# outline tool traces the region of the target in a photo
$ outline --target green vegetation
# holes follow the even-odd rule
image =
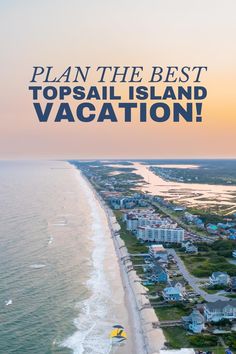
[[[223,338],[225,342],[228,346],[234,350],[236,350],[236,334],[234,333],[230,333],[232,334],[226,334],[222,335]]]
[[[189,314],[191,311],[191,309],[181,304],[175,304],[175,305],[159,307],[155,308],[155,311],[159,320],[161,321],[172,320],[179,320],[184,316],[189,315]]]
[[[180,256],[188,269],[194,276],[199,277],[206,277],[210,276],[213,272],[218,271],[224,271],[232,276],[236,274],[236,266],[229,263],[225,257],[232,257],[232,250],[235,249],[236,245],[235,241],[225,240],[217,240],[212,245],[204,244],[199,244],[199,254],[190,256],[183,253],[179,253]]]
[[[167,180],[188,183],[216,184],[225,185],[236,185],[236,164],[235,160],[178,160],[180,161],[175,160],[171,162],[164,161],[163,160],[160,162],[156,161],[152,161],[151,164],[169,164],[174,163],[175,165],[182,164],[194,164],[198,166],[198,168],[168,168],[164,166],[162,167],[152,166],[153,171],[159,175],[163,178]]]
[[[223,289],[223,287],[219,290],[220,289],[208,288],[204,288],[204,291],[208,293],[209,294],[215,294],[219,292],[220,290],[224,290],[226,288],[224,287]]]
[[[181,327],[171,327],[169,328],[163,328],[163,331],[165,336],[167,340],[168,347],[171,348],[175,349],[186,348],[191,347],[189,339],[190,337],[187,333],[185,329]]]
[[[206,351],[211,351],[217,354],[224,354],[224,349],[222,346],[218,346],[218,337],[213,335],[206,334],[206,335],[201,334],[195,335],[189,335],[186,330],[181,327],[172,327],[168,328],[163,329],[167,342],[169,348],[176,349],[192,347],[199,350]]]
[[[208,252],[215,251],[219,256],[230,257],[231,259],[232,255],[232,251],[235,249],[236,245],[236,241],[230,240],[220,240],[222,239],[215,241],[214,243],[210,245],[205,243],[202,243],[198,245],[198,248],[200,252]]]
[[[120,173],[116,175],[113,175],[112,178],[118,180],[131,180],[138,181],[143,179],[143,177],[137,174],[129,172],[125,173]]]
[[[199,255],[191,255],[191,257],[188,255],[181,253],[180,256],[183,260],[190,273],[197,277],[209,277],[213,272],[218,271],[222,271],[226,272],[230,275],[232,276],[236,274],[236,266],[234,265],[229,264],[226,259],[222,256],[219,256],[213,252],[207,252],[205,255],[201,253]]]
[[[148,285],[144,287],[148,288],[149,292],[148,294],[151,295],[161,294],[161,293],[166,286],[166,284],[164,283],[157,283],[153,285]]]
[[[196,348],[201,347],[199,348],[207,347],[211,347],[216,346],[218,342],[218,338],[216,336],[205,334],[199,334],[197,335],[192,335],[190,338],[190,344],[194,347]]]

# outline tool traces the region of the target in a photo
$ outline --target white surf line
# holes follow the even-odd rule
[[[133,289],[128,275],[124,266],[120,260],[121,255],[119,251],[119,245],[113,241],[114,248],[116,253],[119,266],[121,274],[121,278],[123,285],[124,292],[127,297],[128,301],[128,311],[129,319],[131,322],[131,329],[135,329],[133,335],[135,337],[135,341],[133,337],[132,344],[136,347],[135,353],[144,354],[148,354],[147,347],[145,340],[145,335],[142,326],[141,322],[140,313],[138,309],[137,298],[135,293]],[[106,215],[108,224],[110,231],[112,237],[113,235],[113,229],[111,220],[111,216],[109,214],[110,209],[106,205],[101,197],[90,182],[79,169],[79,171],[82,177],[87,183],[90,189],[99,203]],[[140,334],[137,336],[134,335],[136,333]],[[130,290],[126,292],[126,288]],[[115,240],[116,235],[113,239]]]

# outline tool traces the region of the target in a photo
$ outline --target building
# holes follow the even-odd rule
[[[169,281],[169,279],[168,274],[164,268],[162,268],[159,264],[155,264],[151,267],[150,268],[151,274],[149,278],[152,281],[156,283],[165,283]]]
[[[182,317],[183,324],[186,329],[191,331],[194,333],[200,333],[204,330],[205,326],[205,320],[203,315],[196,309],[194,309],[190,315]]]
[[[198,247],[194,245],[191,241],[185,241],[187,242],[182,242],[181,247],[184,248],[186,253],[193,253],[197,254],[198,252]]]
[[[176,205],[175,207],[175,204],[172,208],[174,211],[178,212],[182,212],[187,209],[185,208],[187,207],[182,206],[178,206]]]
[[[123,219],[126,223],[127,230],[134,232],[135,231],[141,226],[165,225],[170,224],[170,222],[169,218],[161,218],[159,214],[155,213],[154,209],[150,209],[142,210],[137,209],[125,214],[124,215]]]
[[[231,278],[231,289],[232,291],[236,291],[236,276],[232,277]]]
[[[178,289],[181,293],[183,296],[186,293],[185,282],[180,280],[172,280],[170,283],[171,287],[174,287]]]
[[[151,242],[168,243],[181,243],[184,239],[184,229],[181,228],[176,225],[178,224],[170,224],[168,225],[155,226],[151,226],[139,227],[137,230],[137,237],[139,240]]]
[[[228,285],[230,282],[230,277],[227,273],[223,272],[213,272],[211,276],[209,277],[210,285],[213,286],[221,285],[224,286]]]
[[[149,248],[149,253],[151,257],[158,260],[159,259],[164,261],[167,262],[168,258],[167,250],[162,246],[164,245],[151,245]]]
[[[180,349],[162,349],[158,352],[161,354],[195,354],[195,350],[192,348],[182,348]],[[152,354],[156,354],[158,353],[154,353]]]
[[[188,253],[193,254],[197,254],[198,252],[198,247],[193,244],[188,244],[186,248],[185,247],[185,252]]]
[[[218,232],[218,230],[217,225],[211,224],[207,224],[206,228],[208,232],[208,233],[213,234],[217,234]]]
[[[189,223],[196,225],[198,228],[203,229],[204,229],[204,222],[196,215],[194,215],[188,212],[185,212],[184,215],[184,219]]]
[[[204,315],[207,322],[217,322],[221,320],[226,319],[231,320],[236,319],[236,300],[232,300],[230,301],[217,301],[213,303],[206,303],[204,306]]]
[[[112,208],[116,210],[122,209],[122,208],[126,209],[130,209],[135,207],[136,206],[138,202],[136,198],[130,197],[126,197],[120,196],[122,197],[113,197],[109,198],[109,202]]]
[[[169,301],[167,302],[177,301],[181,301],[183,298],[182,294],[178,288],[174,287],[165,287],[162,293],[164,300]]]

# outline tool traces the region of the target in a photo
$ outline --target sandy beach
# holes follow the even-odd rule
[[[119,231],[120,227],[112,211],[105,203],[85,176],[81,173],[82,177],[86,180],[93,192],[96,199],[98,200],[106,215],[114,248],[116,254],[122,281],[125,299],[125,303],[128,311],[129,323],[130,331],[129,338],[132,338],[128,346],[124,346],[116,349],[115,353],[119,354],[124,353],[131,354],[152,354],[159,353],[160,349],[163,349],[165,340],[163,332],[160,328],[153,328],[153,323],[157,323],[158,319],[153,308],[150,305],[147,295],[147,289],[141,284],[140,279],[132,267],[128,252],[123,240],[120,238]]]

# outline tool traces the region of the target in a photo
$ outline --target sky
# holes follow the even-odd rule
[[[118,0],[43,0],[39,1],[21,0],[0,0],[0,31],[1,49],[0,62],[1,80],[0,105],[1,109],[0,152],[0,159],[49,158],[194,158],[202,157],[229,158],[236,157],[236,99],[235,95],[236,69],[236,4],[235,0],[201,0],[197,1],[181,0]],[[32,66],[54,66],[56,74],[60,74],[69,66],[87,66],[95,68],[100,65],[116,66],[143,66],[145,70],[155,66],[207,66],[209,71],[204,75],[202,84],[207,88],[208,95],[203,105],[203,121],[199,123],[181,122],[177,124],[170,120],[164,123],[157,123],[151,120],[144,124],[135,119],[128,124],[119,119],[119,123],[103,122],[82,123],[78,121],[71,123],[66,122],[56,123],[52,119],[45,123],[39,123],[33,107],[32,95],[28,89],[32,75]],[[118,89],[122,91],[125,86],[117,85]],[[95,78],[91,77],[91,85]],[[72,107],[77,107],[73,101]]]

